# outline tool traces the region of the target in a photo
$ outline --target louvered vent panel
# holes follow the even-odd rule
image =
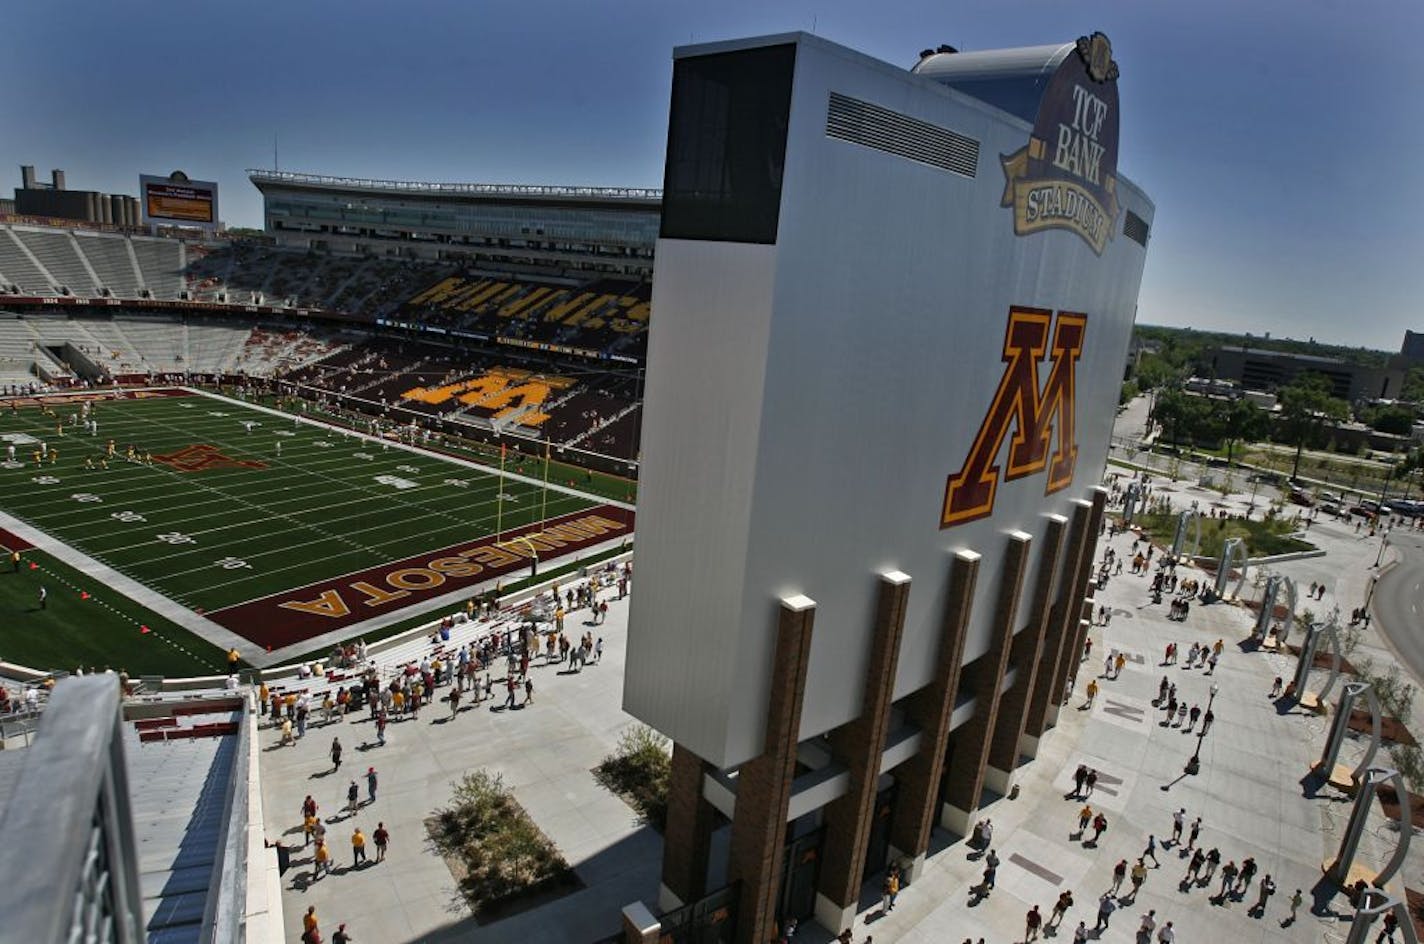
[[[1123,229],[1123,235],[1145,247],[1149,237],[1149,226],[1147,222],[1129,209],[1125,214]]]
[[[901,114],[873,104],[833,92],[830,96],[826,130],[828,136],[871,148],[972,178],[976,176],[979,148],[977,140],[927,122]]]

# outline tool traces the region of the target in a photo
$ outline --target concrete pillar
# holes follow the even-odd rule
[[[624,944],[658,944],[660,938],[661,926],[658,920],[642,902],[636,902],[622,908],[621,919]]]
[[[1001,694],[996,720],[990,739],[986,783],[991,789],[1005,796],[1011,790],[1020,755],[1029,706],[1032,699],[1044,653],[1044,642],[1050,603],[1059,575],[1068,522],[1067,518],[1054,514],[1048,516],[1048,523],[1039,556],[1038,570],[1027,619],[1012,640],[1007,664],[1015,672],[1015,681],[1009,690]]]
[[[822,808],[825,837],[822,846],[815,907],[817,920],[834,934],[854,923],[874,811],[880,764],[885,744],[911,577],[896,571],[881,576],[858,718],[833,730],[829,736],[832,756],[849,770],[850,780],[846,793]]]
[[[1052,700],[1052,693],[1067,671],[1065,655],[1067,646],[1076,635],[1072,615],[1080,604],[1082,587],[1092,563],[1092,549],[1095,545],[1091,503],[1081,499],[1074,502],[1062,576],[1048,615],[1040,666],[1035,674],[1026,717],[1020,752],[1036,757],[1039,739],[1047,728],[1056,722],[1056,702]]]
[[[778,616],[762,753],[739,768],[728,872],[730,882],[740,882],[736,944],[762,944],[771,937],[782,870],[786,825],[810,650],[815,603],[802,595],[782,600]]]
[[[955,554],[950,564],[945,608],[933,681],[910,695],[902,702],[907,721],[921,730],[920,746],[916,754],[896,768],[897,794],[891,825],[891,845],[912,862],[905,879],[912,881],[923,863],[940,806],[939,793],[951,716],[957,696],[967,627],[971,615],[981,556],[973,551],[964,550]]]
[[[1065,653],[1058,671],[1053,679],[1049,702],[1049,710],[1056,713],[1064,698],[1068,678],[1076,675],[1081,659],[1081,653],[1091,627],[1093,588],[1089,585],[1092,574],[1096,539],[1106,507],[1107,491],[1101,487],[1096,487],[1089,492],[1092,508],[1089,527],[1090,536],[1082,571],[1079,576],[1080,584],[1069,607],[1070,617],[1070,638],[1065,641]]]
[[[668,795],[668,811],[664,834],[664,850],[659,904],[664,912],[695,901],[706,895],[708,863],[715,812],[703,795],[703,777],[712,767],[684,746],[675,743],[673,747]]]
[[[973,718],[954,733],[955,744],[949,770],[942,821],[947,828],[960,835],[969,835],[982,794],[991,736],[997,719],[1000,691],[1008,665],[1014,627],[1017,622],[1018,601],[1027,569],[1032,536],[1023,531],[1009,532],[1003,562],[1002,580],[997,592],[990,649],[964,668],[962,681],[977,698],[977,708]]]

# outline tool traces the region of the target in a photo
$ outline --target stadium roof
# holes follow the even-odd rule
[[[662,190],[646,188],[632,188],[469,183],[439,183],[353,178],[258,169],[250,169],[246,172],[254,185],[261,189],[266,185],[287,186],[304,189],[315,188],[348,191],[366,191],[378,194],[415,197],[494,198],[565,200],[573,199],[600,202],[607,201],[661,205]]]

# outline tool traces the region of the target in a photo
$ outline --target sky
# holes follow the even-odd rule
[[[623,0],[619,2],[290,0],[199,3],[48,0],[9,10],[10,41],[0,62],[0,193],[19,185],[19,164],[66,169],[69,188],[136,193],[138,174],[183,170],[193,178],[219,181],[221,217],[230,225],[261,226],[261,199],[243,173],[252,166],[362,178],[660,187],[674,45],[803,29],[908,68],[921,49],[948,43],[965,51],[1066,41],[1102,29],[1113,41],[1122,107],[1119,171],[1147,190],[1157,209],[1138,313],[1139,322],[1265,334],[1397,351],[1405,329],[1424,330],[1424,176],[1410,169],[1424,157],[1424,58],[1418,51],[1424,8],[1417,0],[1127,0],[1123,2],[860,0]]]

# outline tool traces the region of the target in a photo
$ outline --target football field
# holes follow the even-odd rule
[[[273,650],[375,617],[419,607],[510,574],[526,575],[530,557],[548,560],[632,534],[633,512],[537,481],[495,474],[424,450],[414,450],[252,408],[236,401],[174,391],[167,395],[94,402],[95,433],[85,429],[79,401],[7,410],[0,417],[0,442],[7,450],[0,467],[0,509],[255,643]]]

